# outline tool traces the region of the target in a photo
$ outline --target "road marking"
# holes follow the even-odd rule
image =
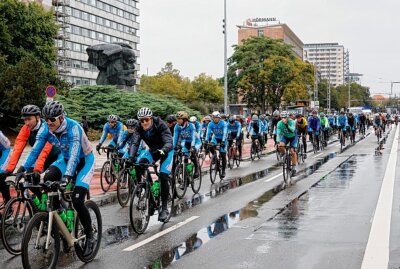
[[[127,248],[126,248],[122,251],[132,251],[164,235],[173,231],[174,230],[179,228],[183,226],[192,221],[193,221],[200,217],[198,216],[192,216],[184,221],[176,224],[144,240]]]
[[[313,158],[315,158],[323,154],[324,153],[319,153],[321,154],[318,154],[312,157]]]
[[[269,182],[281,176],[282,174],[283,176],[283,173],[279,173],[281,174],[278,174],[264,181],[265,182]]]
[[[366,249],[364,255],[361,269],[365,269],[388,268],[389,258],[390,226],[391,222],[392,208],[394,184],[396,168],[398,144],[399,143],[398,138],[399,128],[397,127],[387,166],[383,180],[376,208]]]

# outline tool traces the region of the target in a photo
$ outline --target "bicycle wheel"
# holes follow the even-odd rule
[[[256,149],[257,147],[256,154],[257,158],[259,159],[261,158],[262,150],[262,144],[261,146],[259,142],[256,142]]]
[[[251,160],[253,161],[255,159],[257,152],[256,142],[254,140],[251,145]]]
[[[212,184],[214,184],[216,179],[216,177],[218,170],[217,158],[216,157],[214,153],[212,156],[212,157],[210,165],[210,170],[209,168],[210,174],[210,180]]]
[[[283,176],[285,185],[287,186],[287,182],[288,182],[290,176],[288,170],[289,172],[288,164],[288,160],[287,162],[288,156],[287,152],[284,157],[283,164]]]
[[[201,147],[197,155],[197,158],[200,166],[201,168],[203,164],[206,156],[205,155],[204,151],[203,153],[203,148]]]
[[[26,229],[22,241],[22,258],[23,268],[28,269],[41,268],[55,268],[57,264],[60,248],[60,237],[57,225],[53,221],[51,236],[49,242],[48,249],[45,249],[46,245],[49,218],[49,214],[46,212],[40,212],[35,214],[26,227]]]
[[[240,158],[240,157],[238,153],[238,149],[236,147],[235,150],[234,159],[237,167],[241,166],[240,165],[240,161],[241,163]]]
[[[130,209],[129,213],[130,217],[130,222],[133,229],[137,234],[142,234],[146,230],[149,223],[150,216],[149,197],[149,189],[147,189],[145,184],[137,184],[133,192],[130,203]]]
[[[202,180],[201,167],[202,166],[198,165],[197,169],[199,176],[197,178],[193,178],[192,176],[191,185],[192,190],[196,195],[199,191],[201,186]]]
[[[118,201],[121,206],[121,207],[125,207],[129,201],[132,187],[132,181],[129,169],[123,169],[120,173],[120,174],[117,180],[117,195]]]
[[[33,213],[32,206],[29,201],[21,197],[15,197],[10,200],[6,205],[3,212],[1,223],[1,237],[4,247],[10,254],[15,255],[21,255],[21,244],[25,228],[32,217]]]
[[[83,256],[84,252],[86,240],[82,240],[76,243],[75,244],[75,251],[78,257],[82,262],[87,263],[92,261],[96,257],[98,252],[101,245],[102,231],[102,219],[100,211],[97,205],[94,201],[89,200],[85,201],[85,205],[89,212],[91,219],[91,225],[92,229],[93,237],[96,241],[95,246],[91,254],[87,256]],[[83,226],[78,218],[76,218],[75,229],[75,237],[78,238],[84,235],[84,230]]]
[[[301,160],[304,164],[305,160],[304,150],[302,142],[299,142],[298,152],[298,156],[300,160]]]
[[[101,187],[104,192],[106,192],[110,189],[112,180],[111,162],[108,159],[103,165],[101,170],[100,179]]]
[[[234,166],[234,161],[235,163],[234,156],[234,146],[230,146],[232,147],[229,147],[228,156],[228,166],[231,170]]]
[[[186,192],[187,188],[187,171],[184,171],[184,167],[182,163],[176,166],[174,173],[174,177],[175,185],[172,185],[175,189],[176,196],[181,199],[183,198]]]

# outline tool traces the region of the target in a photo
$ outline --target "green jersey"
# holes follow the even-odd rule
[[[296,124],[295,120],[288,118],[288,121],[286,125],[282,120],[278,122],[277,127],[277,142],[280,142],[282,137],[284,136],[286,138],[291,138],[295,137],[296,133]]]

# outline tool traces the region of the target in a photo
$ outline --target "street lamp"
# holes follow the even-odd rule
[[[227,69],[227,26],[226,28],[227,22],[227,17],[226,0],[224,0],[224,15],[223,24],[224,44],[224,112],[225,114],[229,114],[228,107],[228,88]]]

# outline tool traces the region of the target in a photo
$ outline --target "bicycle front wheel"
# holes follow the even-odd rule
[[[214,184],[216,179],[217,171],[218,173],[218,168],[217,159],[215,155],[213,155],[212,158],[210,166],[210,180],[212,184]]]
[[[234,149],[232,145],[229,149],[228,154],[228,166],[231,170],[234,166]]]
[[[252,162],[256,157],[257,151],[257,146],[255,142],[252,142],[251,147],[251,158]]]
[[[91,220],[92,234],[95,241],[95,245],[91,254],[87,256],[84,256],[84,252],[86,240],[82,240],[76,243],[75,247],[75,251],[79,259],[83,262],[87,263],[92,261],[96,256],[99,250],[101,244],[102,232],[102,219],[100,211],[97,205],[94,201],[89,200],[85,201],[85,205],[89,212]],[[75,229],[75,238],[79,238],[85,234],[83,226],[78,218],[76,218]]]
[[[144,184],[138,184],[133,191],[130,203],[130,222],[133,229],[137,234],[141,234],[145,232],[149,223],[150,216],[149,197],[149,191]]]
[[[184,172],[184,168],[182,164],[180,164],[175,168],[174,175],[175,185],[170,186],[174,188],[175,188],[176,196],[181,199],[182,198],[183,198],[187,190],[187,175],[185,170]]]
[[[129,201],[132,187],[132,182],[130,173],[129,169],[123,169],[118,177],[117,182],[117,195],[118,201],[121,206],[121,207],[125,207]]]
[[[199,191],[201,186],[202,180],[201,166],[199,164],[197,168],[197,169],[199,176],[196,178],[193,177],[191,181],[191,186],[192,190],[196,195]]]
[[[29,201],[21,197],[15,197],[10,200],[5,206],[3,216],[2,214],[1,237],[2,241],[5,248],[10,254],[15,255],[21,255],[21,244],[24,232],[27,225],[33,214],[33,210],[31,205]]]
[[[55,268],[57,264],[60,248],[60,237],[58,229],[54,221],[51,229],[51,233],[49,241],[48,249],[46,249],[46,243],[49,226],[48,227],[49,219],[49,214],[46,212],[39,212],[29,221],[22,239],[22,258],[23,268],[30,269]]]
[[[113,181],[112,178],[111,162],[110,161],[106,161],[103,165],[101,171],[100,177],[100,181],[101,187],[104,192],[108,192],[108,191],[110,188]]]

